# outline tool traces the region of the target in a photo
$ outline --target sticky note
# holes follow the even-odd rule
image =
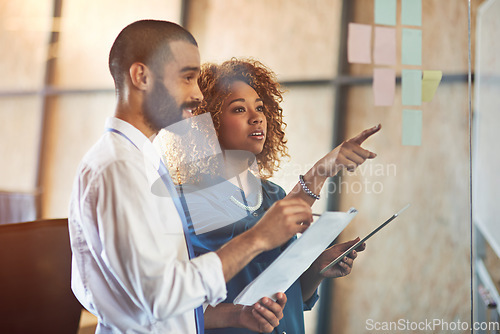
[[[401,17],[401,21],[402,25],[422,26],[422,5],[421,0],[402,0]]]
[[[375,27],[374,48],[374,63],[382,65],[394,65],[396,62],[396,29],[387,27]]]
[[[422,111],[420,110],[404,109],[402,117],[402,144],[410,146],[417,146],[421,145],[422,133]]]
[[[395,84],[396,80],[395,75],[395,70],[391,69],[383,68],[375,68],[373,74],[373,83],[374,105],[377,106],[392,106],[394,101],[395,91]]]
[[[348,56],[348,63],[358,63],[367,64],[371,63],[371,33],[372,29],[371,25],[358,24],[354,23],[349,23],[348,28],[348,43],[347,48]]]
[[[402,104],[405,105],[417,106],[421,105],[422,99],[422,70],[402,70]]]
[[[422,89],[422,102],[430,102],[433,98],[442,78],[442,72],[434,70],[423,70]]]
[[[375,0],[374,16],[375,24],[388,25],[396,26],[396,0]]]
[[[417,29],[412,29],[404,28],[402,32],[402,64],[407,65],[422,65],[422,31]]]

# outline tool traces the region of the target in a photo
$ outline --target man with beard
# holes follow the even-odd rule
[[[153,147],[151,141],[160,129],[187,117],[203,98],[197,83],[200,70],[200,59],[196,41],[190,33],[178,25],[164,21],[142,20],[127,26],[117,37],[110,52],[109,67],[115,83],[117,99],[115,115],[107,120],[105,133],[84,157],[77,172],[70,205],[69,224],[73,257],[72,288],[82,305],[98,317],[97,333],[203,333],[202,304],[216,305],[226,298],[225,284],[256,255],[279,246],[296,234],[304,231],[312,220],[311,208],[302,200],[284,200],[276,203],[253,228],[234,239],[215,252],[192,258],[192,248],[185,236],[185,214],[167,171]],[[267,332],[279,323],[286,300],[286,295],[279,293],[275,302],[266,297],[252,307],[241,307],[234,316],[236,326]],[[166,197],[155,195],[151,190],[152,183],[160,178],[163,182]]]

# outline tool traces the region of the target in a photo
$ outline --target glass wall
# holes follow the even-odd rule
[[[380,328],[401,321],[406,326],[439,319],[454,326],[459,322],[471,323],[471,233],[468,62],[468,0],[421,0],[421,25],[409,24],[402,14],[409,1],[355,0],[174,0],[128,1],[38,0],[14,1],[0,0],[0,40],[4,48],[0,65],[3,75],[0,79],[0,157],[0,192],[24,192],[41,196],[37,215],[47,218],[65,217],[75,171],[81,158],[102,133],[105,118],[113,114],[115,101],[113,83],[107,67],[108,53],[114,38],[125,25],[141,18],[165,19],[184,24],[198,40],[202,62],[219,62],[235,57],[253,57],[274,70],[286,90],[283,105],[290,157],[273,179],[288,192],[299,176],[336,145],[381,122],[382,130],[362,144],[378,156],[366,162],[354,173],[345,172],[322,190],[323,199],[313,207],[313,211],[359,209],[359,214],[343,232],[338,242],[364,236],[407,203],[412,204],[407,211],[368,242],[366,251],[360,253],[350,276],[328,281],[323,287],[320,302],[306,317],[307,333],[342,333],[399,332]],[[364,64],[348,62],[349,22],[371,26],[369,52],[373,55],[376,27],[390,27],[395,31],[395,63],[380,65],[372,59]],[[409,106],[404,100],[403,70],[441,70],[443,77],[431,101]],[[373,75],[376,68],[392,69],[395,74],[394,98],[389,106],[375,106]],[[402,47],[406,28],[421,32],[421,64],[404,64]],[[417,110],[421,116],[421,128],[417,128],[418,145],[406,145],[403,139],[413,127],[404,127],[405,110]],[[375,20],[376,5],[394,4],[394,25],[387,25]],[[472,46],[474,51],[477,8],[485,1],[471,1]],[[450,332],[437,326],[433,332]]]

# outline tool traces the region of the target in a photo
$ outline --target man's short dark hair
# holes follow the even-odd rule
[[[117,91],[121,91],[124,86],[126,75],[128,75],[131,65],[136,62],[141,62],[151,68],[153,72],[158,73],[162,67],[171,57],[170,42],[182,40],[197,46],[196,40],[186,29],[172,22],[155,20],[141,20],[133,23],[124,28],[117,37],[111,49],[109,57],[109,66],[111,74],[114,80]]]

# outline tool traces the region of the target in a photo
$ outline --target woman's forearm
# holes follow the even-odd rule
[[[315,194],[319,195],[324,184],[327,180],[328,176],[321,173],[316,165],[315,165],[302,177],[308,189]],[[312,206],[316,200],[315,198],[305,192],[300,182],[297,182],[293,189],[288,193],[287,197],[290,198],[294,197],[302,199]]]

